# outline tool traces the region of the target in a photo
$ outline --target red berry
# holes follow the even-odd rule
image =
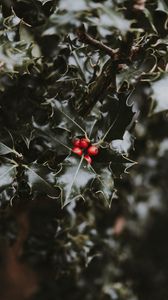
[[[80,141],[80,147],[86,149],[88,146],[90,141],[88,139],[84,138],[83,137]]]
[[[73,141],[73,145],[76,147],[80,147],[80,141],[82,140],[78,139],[76,139]]]
[[[73,149],[72,147],[72,152],[73,152],[78,155],[81,156],[82,156],[82,150],[78,147],[74,147]]]
[[[89,147],[87,151],[89,155],[93,155],[93,156],[97,155],[99,151],[98,147],[97,147],[93,145]]]
[[[87,161],[90,165],[92,163],[92,159],[89,155],[85,155],[84,157]]]

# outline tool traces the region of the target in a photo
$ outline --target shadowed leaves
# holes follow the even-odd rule
[[[29,165],[25,165],[25,176],[27,180],[27,182],[31,189],[31,192],[37,193],[42,193],[47,195],[51,197],[57,198],[59,194],[57,189],[54,187],[55,183],[55,177],[54,173],[48,166],[44,166],[35,162]]]
[[[6,188],[10,186],[13,182],[16,177],[17,171],[17,165],[13,163],[6,159],[4,160],[0,161],[0,189],[1,191]]]

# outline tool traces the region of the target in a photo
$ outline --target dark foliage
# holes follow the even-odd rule
[[[56,300],[70,299],[75,300],[138,300],[167,300],[168,264],[166,256],[168,247],[165,231],[168,223],[167,186],[168,146],[167,99],[168,85],[167,64],[168,4],[166,0],[150,1],[133,1],[39,0],[1,0],[0,13],[0,172],[0,240],[1,246],[0,261],[1,265],[0,278],[4,287],[0,293],[3,300],[13,299]],[[89,139],[88,144],[98,147],[98,154],[92,157],[91,165],[85,158],[88,148],[79,156],[72,151],[74,140],[82,138]],[[17,277],[23,292],[11,276],[6,276],[11,257],[15,260],[15,272],[28,274],[24,282],[21,275]],[[25,281],[29,281],[32,273],[32,283],[28,287]]]

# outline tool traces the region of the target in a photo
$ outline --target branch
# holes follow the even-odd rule
[[[115,61],[114,61],[110,58],[104,65],[100,74],[95,80],[95,81],[91,83],[88,89],[84,94],[78,101],[76,107],[77,110],[80,115],[85,116],[83,115],[88,115],[96,103],[96,102],[101,101],[105,98],[110,89],[115,90],[116,88],[116,68]]]
[[[101,42],[93,38],[87,33],[86,32],[84,26],[82,26],[77,29],[77,33],[79,40],[80,41],[93,47],[96,49],[102,50],[103,51],[111,57],[111,58],[116,59],[118,58],[118,55],[119,49],[114,50]]]
[[[81,98],[76,101],[76,108],[79,114],[83,116],[88,115],[96,103],[96,102],[101,101],[105,98],[110,91],[116,91],[116,75],[118,71],[124,70],[125,65],[129,65],[131,60],[138,50],[136,47],[133,47],[133,34],[127,34],[126,38],[121,44],[120,48],[115,50],[105,45],[101,42],[93,38],[88,34],[87,34],[83,25],[77,29],[77,34],[80,41],[102,51],[110,56],[110,58],[104,65],[101,72],[89,86],[88,84],[88,89]]]

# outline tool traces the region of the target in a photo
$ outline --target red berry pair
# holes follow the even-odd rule
[[[85,149],[87,148],[90,142],[88,139],[84,138],[80,139],[78,139],[74,140],[73,144],[76,148],[77,147]]]
[[[73,144],[74,146],[75,147],[71,150],[75,153],[80,156],[82,156],[84,148],[85,149],[87,149],[87,154],[84,155],[84,157],[90,165],[92,161],[92,157],[91,159],[90,155],[93,156],[94,156],[98,154],[98,148],[96,146],[92,145],[90,145],[90,141],[88,139],[84,138],[80,139],[78,139],[74,140]]]

